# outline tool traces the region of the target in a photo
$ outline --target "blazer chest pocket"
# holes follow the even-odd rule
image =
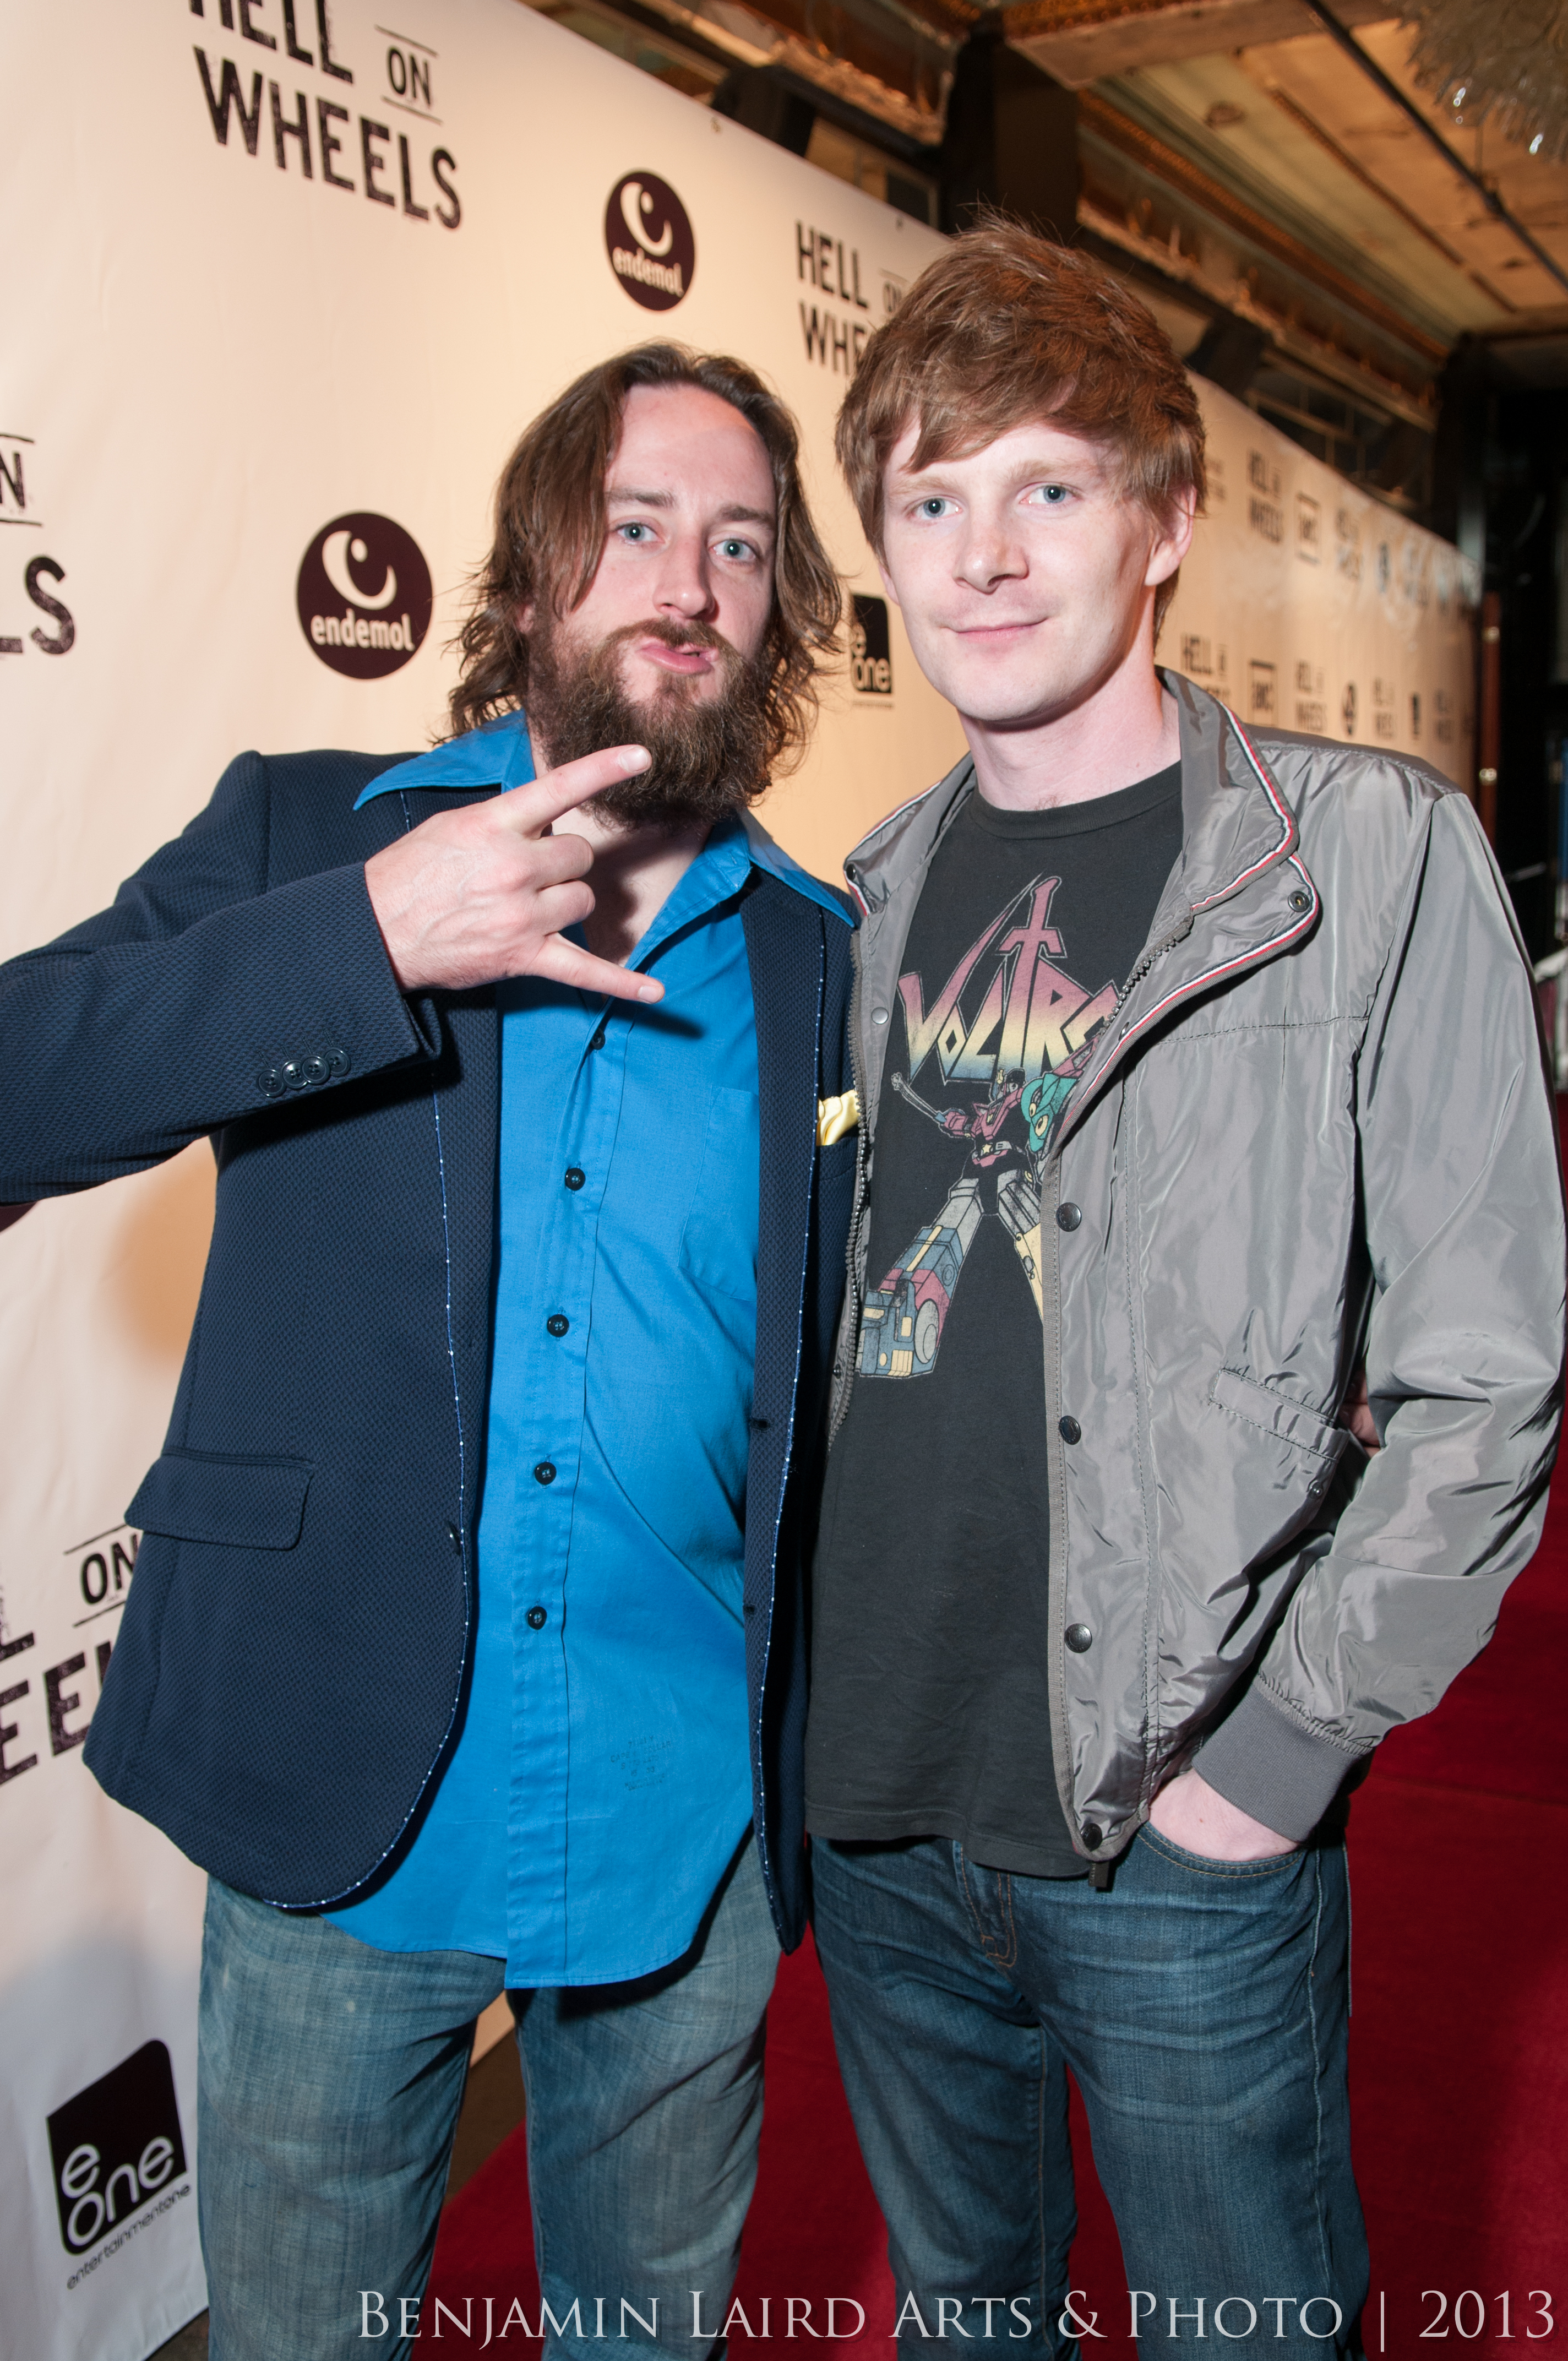
[[[183,1541],[235,1547],[287,1550],[298,1543],[313,1469],[308,1463],[296,1460],[173,1451],[165,1453],[149,1470],[126,1512],[128,1523],[143,1532]]]

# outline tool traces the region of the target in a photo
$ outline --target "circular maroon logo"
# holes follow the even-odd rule
[[[375,679],[393,673],[411,658],[428,632],[433,609],[433,580],[422,552],[411,534],[393,520],[372,512],[353,512],[336,518],[315,535],[302,560],[297,585],[297,605],[301,627],[317,656],[333,670],[352,678]]]
[[[625,292],[644,308],[663,312],[679,303],[689,291],[695,271],[695,237],[687,213],[673,188],[649,171],[636,171],[622,178],[612,190],[607,205],[604,227],[608,258]]]

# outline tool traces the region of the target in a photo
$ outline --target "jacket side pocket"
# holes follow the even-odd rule
[[[155,1461],[126,1510],[126,1521],[137,1530],[182,1541],[247,1548],[286,1550],[295,1546],[301,1535],[305,1500],[314,1470],[304,1461],[172,1451]]]
[[[1227,1367],[1217,1372],[1211,1388],[1210,1400],[1270,1437],[1322,1459],[1336,1458],[1349,1439],[1347,1431],[1312,1408]]]

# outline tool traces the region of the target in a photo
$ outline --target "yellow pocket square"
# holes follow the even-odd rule
[[[817,1112],[817,1145],[823,1148],[832,1145],[858,1126],[860,1118],[858,1093],[852,1090],[844,1093],[819,1099]]]

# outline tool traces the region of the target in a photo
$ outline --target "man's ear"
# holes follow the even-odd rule
[[[1190,487],[1173,498],[1168,516],[1153,541],[1145,578],[1145,588],[1157,587],[1177,572],[1190,549],[1194,531],[1196,513],[1196,490]]]
[[[537,611],[536,602],[531,599],[523,603],[516,611],[514,620],[519,631],[525,639],[531,634]]]

